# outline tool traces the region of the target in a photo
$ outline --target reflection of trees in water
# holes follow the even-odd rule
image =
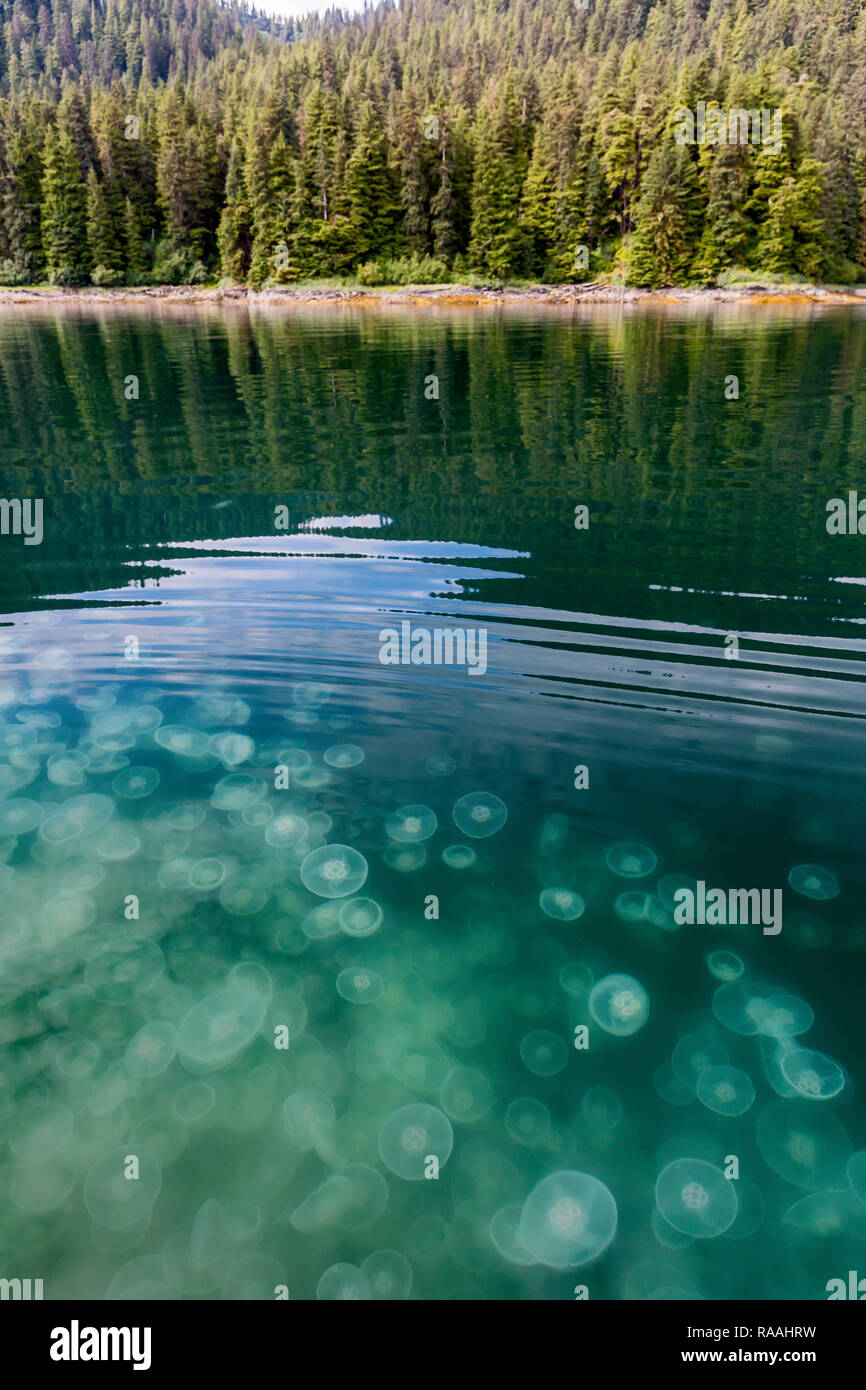
[[[786,321],[746,317],[682,319],[614,311],[592,318],[414,314],[318,310],[312,313],[143,316],[16,313],[0,318],[0,472],[3,496],[44,496],[46,539],[41,548],[4,538],[17,563],[2,567],[0,599],[7,610],[34,594],[121,587],[130,581],[129,564],[158,542],[274,534],[274,506],[288,503],[293,531],[319,512],[393,516],[387,536],[456,541],[530,552],[530,558],[486,564],[532,576],[532,601],[561,608],[621,611],[603,601],[607,591],[629,587],[628,611],[637,616],[669,615],[670,595],[649,590],[649,584],[786,593],[785,583],[820,585],[834,555],[823,529],[824,502],[858,483],[866,436],[863,320],[851,315]],[[713,621],[709,598],[679,596],[681,621]],[[485,598],[508,603],[515,593],[510,581],[483,581]],[[576,534],[571,520],[578,501],[590,506],[591,528]],[[724,378],[739,376],[740,400],[724,400]],[[125,400],[124,383],[131,373],[139,378],[140,400]],[[426,400],[423,383],[431,373],[439,378],[439,400]]]

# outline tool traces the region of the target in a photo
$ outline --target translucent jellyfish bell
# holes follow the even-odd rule
[[[350,1301],[371,1300],[373,1296],[367,1276],[357,1266],[347,1263],[338,1263],[328,1268],[321,1277],[317,1286],[316,1295],[317,1300],[336,1301]]]
[[[443,777],[452,775],[455,770],[457,765],[453,757],[446,755],[436,755],[428,759],[425,765],[426,771],[432,776]]]
[[[308,819],[299,813],[287,811],[273,816],[267,823],[265,831],[265,842],[275,848],[284,848],[303,844],[309,838],[310,828]]]
[[[383,919],[383,913],[380,904],[370,898],[353,898],[341,905],[338,911],[338,926],[347,935],[360,938],[374,934],[378,929]]]
[[[232,773],[216,782],[211,798],[211,804],[216,810],[241,811],[251,804],[264,797],[267,791],[267,785],[263,779],[250,773]]]
[[[148,766],[131,766],[118,773],[112,782],[112,787],[116,795],[124,799],[133,800],[143,799],[149,795],[158,787],[160,780],[160,774],[156,769]]]
[[[859,1201],[866,1207],[866,1150],[858,1150],[849,1157],[846,1167],[846,1174],[850,1188]]]
[[[129,1075],[141,1079],[147,1079],[160,1075],[166,1071],[177,1052],[178,1038],[176,1029],[170,1022],[163,1020],[151,1020],[142,1027],[129,1042],[124,1057],[124,1067]]]
[[[583,915],[586,905],[584,899],[573,889],[549,887],[542,891],[539,898],[539,904],[542,910],[547,916],[560,921],[573,921],[578,919]]]
[[[328,844],[310,852],[304,859],[300,867],[300,876],[304,886],[321,897],[332,898],[348,897],[358,892],[366,880],[368,871],[367,861],[358,851],[346,845]]]
[[[610,974],[597,981],[589,994],[589,1009],[592,1019],[605,1031],[616,1036],[630,1036],[644,1026],[649,1016],[649,996],[641,984],[633,977],[623,974]]]
[[[522,1145],[532,1148],[542,1143],[550,1130],[552,1122],[550,1112],[543,1103],[532,1097],[518,1097],[510,1103],[505,1112],[505,1127],[512,1138]]]
[[[832,1238],[840,1235],[845,1231],[854,1207],[854,1199],[847,1189],[840,1189],[813,1193],[794,1202],[783,1215],[783,1222],[814,1235],[826,1238]]]
[[[342,744],[329,747],[323,754],[323,761],[328,765],[337,769],[346,769],[359,765],[365,758],[364,750],[357,745],[351,744]]]
[[[30,832],[39,826],[45,816],[45,806],[27,798],[19,798],[6,801],[0,805],[0,835],[22,835]]]
[[[87,1173],[84,1183],[84,1202],[89,1215],[101,1226],[113,1230],[121,1230],[136,1226],[149,1216],[162,1187],[162,1175],[159,1162],[150,1150],[130,1140],[127,1144],[110,1150],[97,1159]],[[137,1173],[130,1162],[132,1156],[137,1160]]]
[[[508,812],[506,805],[500,798],[489,792],[480,791],[465,795],[455,803],[452,813],[455,822],[461,832],[472,838],[486,838],[498,832],[506,823]]]
[[[209,858],[195,861],[190,868],[188,878],[189,886],[198,891],[213,891],[220,887],[226,876],[226,864],[218,858]]]
[[[728,1029],[743,1036],[753,1036],[759,1033],[775,1037],[795,1036],[808,1030],[814,1020],[814,1014],[807,1002],[782,990],[777,986],[748,976],[719,986],[713,996],[713,1014]]]
[[[716,1113],[727,1116],[739,1116],[746,1112],[754,1102],[755,1092],[751,1079],[746,1072],[728,1065],[710,1066],[700,1074],[697,1080],[697,1098],[705,1106]]]
[[[452,1069],[439,1092],[439,1100],[443,1110],[454,1122],[475,1123],[489,1113],[494,1103],[494,1092],[489,1080],[481,1071],[471,1067],[459,1066]]]
[[[384,993],[384,982],[379,974],[365,967],[356,966],[346,968],[337,976],[336,987],[338,994],[349,1002],[359,1004],[371,1003],[381,999]]]
[[[457,844],[444,848],[441,856],[444,863],[449,867],[460,870],[467,869],[473,866],[477,861],[476,852],[468,845]]]
[[[539,855],[545,859],[556,854],[563,844],[568,835],[569,823],[568,817],[560,813],[556,813],[546,818],[542,826],[539,836]]]
[[[658,862],[657,856],[650,848],[636,842],[623,842],[610,847],[606,854],[606,863],[613,873],[621,877],[645,877],[652,873]]]
[[[734,1183],[725,1178],[721,1170],[709,1163],[696,1158],[681,1158],[667,1165],[658,1176],[655,1191],[656,1204],[663,1217],[675,1230],[697,1238],[713,1238],[719,1236],[733,1224],[737,1213],[737,1197]]]
[[[780,1059],[780,1068],[784,1077],[798,1094],[809,1100],[828,1100],[840,1094],[845,1085],[845,1075],[841,1067],[832,1059],[818,1052],[794,1047],[784,1052]]]
[[[213,991],[191,1009],[182,1020],[179,1031],[181,1056],[197,1066],[209,1067],[225,1065],[249,1045],[260,1029],[267,1009],[267,1001],[256,991],[241,987],[230,987]]]
[[[449,1158],[453,1147],[453,1130],[447,1116],[438,1108],[422,1103],[413,1103],[393,1111],[382,1125],[378,1139],[378,1150],[383,1163],[398,1176],[407,1180],[415,1181],[424,1179],[426,1158],[432,1155],[438,1159],[440,1171]]]
[[[535,1186],[523,1205],[518,1230],[520,1242],[538,1262],[557,1270],[574,1269],[599,1257],[615,1238],[617,1224],[617,1207],[611,1192],[601,1181],[587,1173],[566,1170],[550,1174]]]
[[[724,950],[720,950],[710,953],[706,958],[706,964],[711,975],[720,981],[726,983],[736,981],[744,974],[745,967],[741,958],[733,952]]]
[[[423,843],[403,844],[393,842],[388,845],[384,853],[383,858],[386,865],[397,872],[404,873],[409,873],[417,871],[427,863],[427,851]]]
[[[396,1301],[408,1299],[413,1283],[413,1272],[409,1261],[398,1251],[387,1249],[372,1252],[362,1263],[361,1270],[366,1277],[370,1287],[372,1298],[378,1301]]]
[[[165,970],[165,959],[159,946],[147,937],[128,937],[109,942],[99,947],[89,959],[85,969],[85,983],[101,1003],[127,1004],[148,991]]]
[[[212,736],[208,742],[208,751],[220,760],[227,767],[236,767],[249,760],[255,754],[255,742],[248,736],[230,730]]]
[[[438,823],[436,815],[430,808],[420,804],[411,804],[399,808],[386,818],[385,829],[388,836],[399,843],[414,843],[427,840],[435,833]]]
[[[801,895],[816,901],[828,900],[838,896],[840,889],[838,878],[832,871],[821,866],[812,864],[803,864],[793,867],[788,876],[788,881],[792,888]]]
[[[568,1060],[568,1047],[561,1037],[547,1030],[536,1030],[526,1034],[522,1039],[520,1045],[520,1056],[529,1070],[538,1076],[551,1076],[559,1073],[566,1067]]]
[[[853,1146],[839,1119],[825,1107],[799,1099],[777,1101],[768,1106],[758,1117],[756,1132],[758,1148],[768,1165],[784,1179],[808,1191],[845,1186],[846,1168]]]
[[[726,1051],[715,1039],[696,1033],[689,1033],[679,1040],[672,1056],[672,1066],[675,1076],[694,1093],[700,1076],[709,1069],[722,1067],[730,1065],[730,1060]]]
[[[50,812],[40,824],[39,831],[40,837],[51,845],[77,839],[101,828],[114,813],[114,804],[109,797],[94,793],[69,798],[56,809]]]

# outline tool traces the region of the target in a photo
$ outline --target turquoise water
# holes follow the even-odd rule
[[[863,1265],[866,1231],[862,1106],[864,699],[863,537],[827,534],[827,502],[863,485],[866,421],[863,315],[717,311],[715,316],[318,309],[309,312],[7,313],[0,317],[0,473],[4,498],[44,499],[43,543],[2,535],[0,723],[0,1276],[44,1278],[46,1298],[400,1297],[534,1299],[825,1298],[827,1282]],[[738,925],[679,925],[675,892],[711,888],[779,891],[782,917]]]

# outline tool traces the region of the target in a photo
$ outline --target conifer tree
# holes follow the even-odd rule
[[[90,267],[87,239],[86,195],[80,167],[71,137],[64,129],[50,128],[46,135],[44,151],[44,171],[42,183],[42,234],[45,263],[52,283],[74,287],[86,283]]]

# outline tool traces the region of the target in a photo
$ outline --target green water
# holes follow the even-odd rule
[[[825,1299],[827,1280],[866,1268],[863,1162],[866,1126],[858,1095],[863,1064],[864,537],[827,534],[827,501],[866,486],[866,318],[855,313],[555,314],[329,310],[11,313],[0,316],[0,478],[3,498],[44,500],[42,544],[0,536],[0,887],[0,1277],[44,1278],[46,1298],[293,1298],[405,1295],[436,1300],[611,1298]],[[676,925],[672,892],[699,879],[709,888],[781,890],[782,925]],[[463,661],[383,663],[384,634],[406,623],[432,645],[446,628],[470,642]],[[733,1069],[749,1108],[723,1116],[693,1093],[706,1063]],[[609,1192],[569,1178],[552,1206],[532,1190],[557,1171],[590,1175]],[[625,1035],[605,1030],[602,982],[613,973]],[[745,968],[738,986],[710,973],[707,955],[732,951]]]

